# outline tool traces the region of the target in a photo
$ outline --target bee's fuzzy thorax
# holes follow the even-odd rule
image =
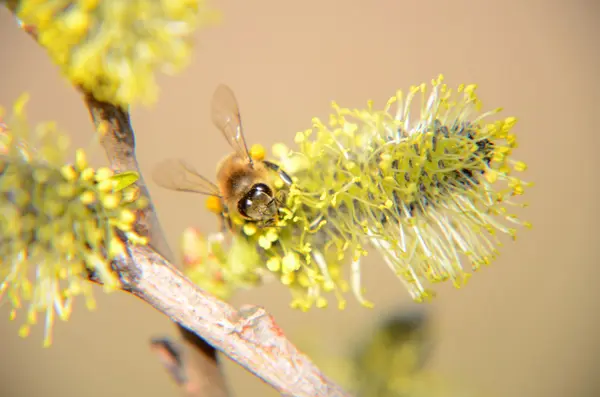
[[[293,306],[303,309],[327,305],[321,291],[335,291],[341,306],[345,303],[342,293],[350,286],[361,304],[370,305],[363,297],[360,276],[361,257],[373,246],[379,251],[390,268],[404,282],[414,300],[421,301],[433,295],[428,284],[450,279],[457,287],[462,285],[469,275],[462,267],[467,263],[475,270],[491,261],[497,254],[497,231],[515,237],[517,231],[506,224],[530,225],[519,220],[508,208],[519,205],[512,201],[513,196],[521,195],[528,184],[511,174],[526,169],[525,164],[510,157],[517,144],[512,130],[516,122],[514,117],[485,121],[501,109],[479,114],[480,105],[473,85],[461,85],[454,93],[444,84],[442,76],[434,80],[428,96],[425,83],[411,88],[406,96],[400,91],[388,101],[383,110],[374,110],[372,101],[366,109],[345,109],[333,103],[334,112],[326,123],[314,118],[312,128],[296,135],[297,150],[290,150],[282,144],[274,145],[273,154],[279,164],[294,180],[278,228],[254,231],[245,237],[257,245],[270,271],[278,274],[283,283],[290,286],[294,294]],[[350,285],[344,279],[342,269],[350,264]]]

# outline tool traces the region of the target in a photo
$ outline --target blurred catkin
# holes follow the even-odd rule
[[[207,236],[201,233],[196,229],[189,227],[182,233],[180,246],[186,273],[190,279],[205,290],[223,299],[229,299],[237,289],[254,287],[262,280],[259,276],[261,267],[249,268],[256,265],[260,259],[256,253],[253,254],[252,248],[246,241],[237,239],[227,245],[223,233],[214,233]],[[233,257],[236,260],[228,260]]]
[[[424,312],[395,311],[392,316],[385,316],[360,334],[353,333],[347,336],[348,341],[342,351],[334,353],[329,350],[322,337],[314,336],[309,339],[305,331],[298,340],[299,347],[308,354],[324,372],[338,382],[347,390],[354,395],[362,397],[449,397],[465,395],[466,390],[460,390],[450,378],[441,373],[428,368],[428,361],[433,343],[429,320]]]
[[[27,97],[23,96],[15,104],[13,114],[2,124],[0,136],[0,269],[0,300],[7,300],[12,306],[11,318],[15,318],[18,309],[27,307],[25,323],[20,330],[21,336],[27,336],[31,325],[35,324],[39,313],[45,314],[46,328],[45,346],[51,345],[51,327],[56,316],[63,320],[69,319],[74,296],[84,295],[88,308],[94,308],[94,302],[88,277],[92,274],[108,291],[120,286],[118,275],[111,269],[111,261],[125,251],[124,238],[133,243],[145,244],[145,239],[132,230],[138,211],[146,205],[146,200],[139,197],[138,188],[127,181],[127,187],[119,186],[122,181],[108,168],[93,169],[88,166],[84,152],[78,149],[73,164],[66,164],[68,141],[66,136],[58,132],[54,123],[39,124],[32,130],[27,122],[24,109]]]
[[[205,0],[36,0],[14,0],[7,3],[27,30],[35,32],[39,43],[46,49],[53,62],[59,66],[66,77],[74,84],[91,93],[96,99],[124,107],[137,103],[150,104],[156,102],[158,91],[155,76],[157,72],[173,74],[185,67],[190,62],[193,34],[198,28],[212,24],[218,20],[219,14],[208,6]]]

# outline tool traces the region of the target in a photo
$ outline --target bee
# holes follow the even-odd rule
[[[227,219],[231,229],[230,217],[232,210],[243,219],[264,226],[272,225],[277,222],[279,209],[282,203],[279,192],[275,192],[270,173],[275,172],[288,187],[293,183],[291,177],[277,165],[269,161],[253,158],[248,150],[242,125],[238,103],[233,92],[228,86],[220,84],[214,92],[211,104],[211,116],[213,123],[223,135],[234,151],[219,162],[216,175],[217,185],[198,173],[182,159],[167,159],[156,166],[153,173],[153,179],[159,186],[172,190],[198,193],[218,198],[223,206],[222,217]]]

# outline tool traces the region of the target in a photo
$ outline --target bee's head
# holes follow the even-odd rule
[[[238,202],[237,207],[241,216],[248,219],[258,221],[262,221],[274,218],[277,213],[277,206],[273,196],[273,191],[269,186],[263,183],[256,183]]]

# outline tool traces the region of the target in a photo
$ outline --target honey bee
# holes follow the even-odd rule
[[[153,179],[159,186],[172,190],[198,193],[219,198],[224,207],[221,215],[228,220],[231,228],[230,213],[234,210],[243,220],[255,222],[262,226],[269,226],[276,223],[281,202],[273,187],[269,173],[275,171],[286,185],[292,185],[292,179],[277,165],[265,160],[259,160],[252,157],[247,147],[237,101],[233,92],[227,85],[219,85],[213,94],[211,106],[211,114],[213,123],[222,133],[234,151],[219,162],[217,169],[217,185],[198,173],[182,159],[167,159],[156,166],[153,173]]]

